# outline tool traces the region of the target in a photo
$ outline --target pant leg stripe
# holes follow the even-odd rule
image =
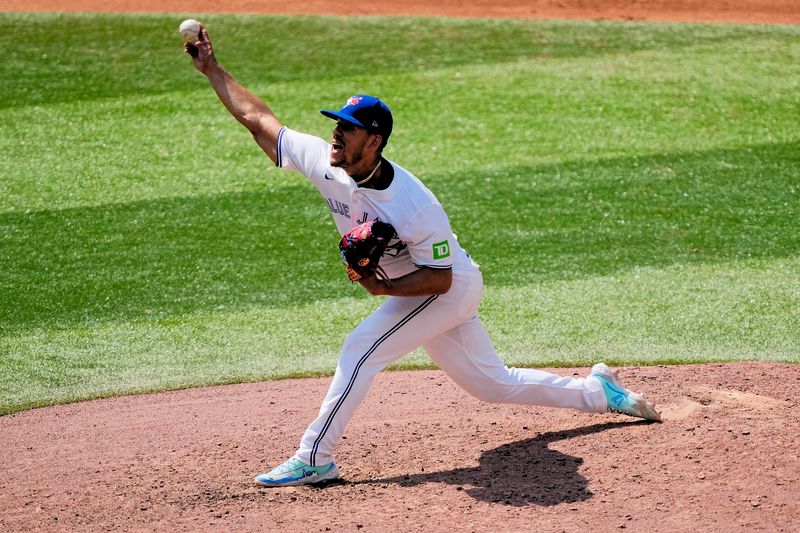
[[[316,466],[315,458],[318,447],[325,434],[329,428],[336,414],[354,385],[358,373],[361,367],[369,356],[387,339],[399,329],[423,310],[439,296],[433,295],[420,304],[417,308],[407,315],[388,331],[378,339],[360,359],[356,365],[350,380],[344,392],[337,402],[316,439],[315,439],[310,457],[310,466]]]

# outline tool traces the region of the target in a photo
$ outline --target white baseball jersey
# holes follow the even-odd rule
[[[386,253],[379,263],[390,278],[394,279],[410,273],[421,267],[438,269],[475,270],[477,266],[460,246],[444,210],[434,195],[420,180],[403,168],[389,161],[394,171],[394,177],[389,187],[383,190],[359,188],[343,169],[331,166],[329,162],[330,145],[322,139],[284,127],[278,135],[276,166],[297,170],[309,179],[327,202],[339,232],[342,236],[354,227],[366,221],[379,219],[393,225],[399,238],[391,242]]]

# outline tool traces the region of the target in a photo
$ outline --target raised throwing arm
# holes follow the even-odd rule
[[[206,29],[201,24],[198,39],[195,43],[186,43],[185,50],[192,58],[195,67],[208,78],[214,90],[221,101],[234,118],[249,130],[257,143],[272,161],[276,161],[276,148],[278,134],[282,126],[266,103],[238,83],[217,61]]]

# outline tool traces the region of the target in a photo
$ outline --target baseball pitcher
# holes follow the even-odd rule
[[[342,239],[339,245],[348,276],[371,294],[389,297],[345,338],[332,383],[316,418],[309,424],[295,454],[281,465],[255,479],[258,484],[272,487],[316,483],[340,477],[333,454],[355,409],[364,398],[375,376],[386,366],[420,346],[443,371],[460,386],[480,400],[574,409],[586,412],[614,411],[649,420],[660,421],[658,410],[641,396],[626,389],[614,372],[602,363],[595,365],[587,378],[564,377],[532,369],[507,368],[499,358],[477,313],[484,285],[479,267],[458,242],[445,211],[433,193],[412,173],[381,155],[392,133],[393,117],[389,107],[377,97],[360,94],[348,98],[340,109],[320,112],[336,122],[328,141],[284,127],[265,103],[239,84],[217,61],[206,29],[201,24],[198,39],[184,45],[196,68],[205,75],[226,109],[247,129],[267,156],[280,168],[300,172],[316,187],[327,203]]]

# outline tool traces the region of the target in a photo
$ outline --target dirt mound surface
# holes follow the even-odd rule
[[[567,19],[651,20],[656,21],[697,21],[755,23],[800,23],[800,4],[795,0],[538,0],[523,2],[516,0],[483,0],[479,1],[443,0],[432,2],[425,0],[353,0],[346,2],[332,2],[325,0],[140,0],[134,2],[119,0],[3,0],[0,11],[67,11],[160,12],[203,13],[216,12],[295,14],[364,15],[415,15],[426,16]]]
[[[0,530],[209,530],[496,531],[533,530],[736,531],[800,531],[800,501],[797,496],[800,440],[800,366],[771,363],[737,363],[724,365],[624,368],[620,374],[631,389],[643,391],[663,409],[665,423],[652,424],[615,414],[590,415],[567,410],[486,404],[469,397],[439,371],[382,373],[352,421],[337,455],[344,479],[321,488],[305,487],[270,489],[255,486],[251,478],[291,456],[307,423],[313,418],[330,380],[308,379],[227,386],[87,402],[24,412],[0,418],[0,463],[5,467],[0,483]],[[588,369],[559,369],[555,373],[584,375]]]

